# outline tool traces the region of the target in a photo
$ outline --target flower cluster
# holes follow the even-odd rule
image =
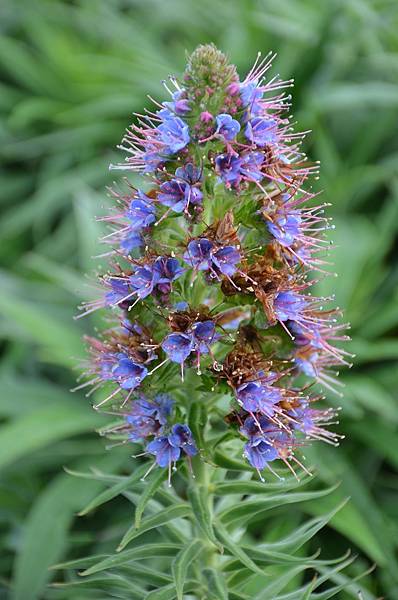
[[[242,82],[235,69],[213,45],[200,46],[190,58],[182,79],[171,78],[165,88],[172,98],[145,112],[128,130],[120,146],[127,154],[125,162],[111,168],[137,172],[142,178],[141,190],[127,183],[128,191],[110,190],[115,206],[103,219],[109,229],[102,241],[110,246],[110,268],[101,277],[101,298],[82,307],[84,315],[103,307],[117,315],[118,324],[105,331],[100,339],[87,338],[90,355],[86,371],[88,380],[77,387],[93,386],[88,395],[106,386],[109,390],[94,407],[108,407],[122,419],[106,433],[123,437],[124,442],[145,444],[145,455],[154,455],[157,466],[170,468],[181,459],[199,455],[203,461],[210,451],[197,446],[192,433],[201,427],[201,440],[225,407],[225,395],[229,393],[231,408],[224,421],[232,428],[245,457],[260,476],[278,458],[295,474],[295,465],[307,471],[297,454],[310,439],[336,444],[340,436],[326,429],[336,417],[336,410],[314,407],[315,402],[324,400],[322,388],[339,394],[334,369],[349,364],[349,353],[333,344],[346,340],[339,309],[331,307],[332,298],[314,297],[312,272],[326,273],[328,242],[325,233],[333,227],[324,213],[327,204],[316,201],[316,194],[305,190],[306,180],[318,172],[318,165],[310,163],[300,149],[304,134],[294,132],[286,113],[289,107],[291,82],[265,78],[274,56],[259,57]],[[204,407],[208,424],[197,420],[195,406]],[[212,434],[229,440],[218,424]],[[159,390],[178,390],[174,400]]]

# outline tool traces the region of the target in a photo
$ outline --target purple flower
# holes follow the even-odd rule
[[[251,416],[246,417],[245,421],[240,429],[240,432],[252,441],[259,437],[263,438],[265,433],[269,430],[274,427],[267,417],[260,414],[255,418]]]
[[[118,382],[121,388],[127,390],[132,390],[139,386],[141,382],[146,376],[148,372],[146,368],[143,365],[136,363],[123,354],[118,354],[118,361],[112,369],[112,375],[114,380]]]
[[[172,362],[174,362],[182,364],[188,357],[194,348],[194,342],[191,335],[184,333],[173,333],[166,336],[161,345],[162,348],[165,352]]]
[[[178,260],[176,258],[168,257],[158,257],[155,261],[153,267],[154,278],[157,288],[163,293],[169,293],[171,289],[171,283],[180,277],[185,271],[179,264]]]
[[[124,235],[120,243],[120,247],[124,252],[127,256],[134,249],[143,246],[143,240],[141,235],[139,232],[132,230],[128,230]]]
[[[187,455],[192,456],[196,455],[198,451],[191,432],[190,428],[186,425],[177,423],[173,426],[172,431],[171,437],[173,438],[173,443],[179,446]]]
[[[211,257],[210,253],[214,245],[211,241],[205,238],[202,238],[193,240],[188,244],[187,249],[183,256],[184,261],[192,267],[198,270],[208,270],[210,267]]]
[[[215,330],[215,324],[210,320],[194,323],[189,330],[183,333],[181,332],[172,333],[166,336],[161,345],[162,348],[173,362],[183,364],[194,350],[199,354],[208,354],[210,345],[216,341],[219,337]]]
[[[118,355],[114,353],[108,352],[109,353],[102,354],[98,362],[99,368],[99,374],[100,378],[104,381],[112,381],[114,378],[112,370],[117,364],[118,359]]]
[[[249,82],[240,84],[240,96],[242,100],[243,106],[248,109],[249,115],[254,116],[261,114],[262,110],[261,101],[263,94],[256,81],[249,81]]]
[[[254,181],[261,181],[264,176],[261,171],[261,167],[264,160],[264,155],[260,152],[249,152],[239,157],[229,154],[222,154],[217,156],[215,160],[216,170],[223,182],[232,185],[238,185],[242,178]]]
[[[282,398],[281,390],[259,380],[245,383],[239,386],[236,390],[236,396],[238,401],[246,411],[253,413],[258,411],[266,416],[271,416],[275,413],[274,405],[278,403]]]
[[[111,288],[110,292],[106,293],[105,298],[105,302],[107,306],[110,306],[118,304],[121,308],[125,308],[129,306],[129,298],[125,302],[120,302],[125,298],[132,294],[131,293],[128,282],[123,279],[118,278],[114,277],[110,277],[107,283]]]
[[[223,274],[230,277],[235,274],[236,270],[236,265],[241,261],[241,257],[239,252],[235,246],[225,246],[211,253],[211,260],[216,271],[218,271]]]
[[[219,154],[215,160],[215,164],[216,170],[222,181],[225,183],[232,185],[239,183],[240,178],[241,158],[237,156],[230,154]]]
[[[190,111],[190,108],[189,104],[188,99],[184,98],[183,97],[185,90],[176,90],[172,95],[172,101],[164,102],[163,105],[168,109],[178,115],[184,115]]]
[[[139,415],[136,416],[128,415],[126,419],[128,430],[128,437],[130,441],[135,442],[140,441],[146,438],[159,432],[160,428],[159,424],[156,420],[152,418]]]
[[[130,286],[134,291],[137,298],[144,299],[153,292],[156,281],[152,265],[149,264],[144,266],[138,266],[135,271],[134,274],[129,277]]]
[[[177,168],[175,172],[176,178],[186,182],[187,183],[192,186],[200,182],[202,178],[202,169],[195,167],[192,163],[188,163],[182,167]]]
[[[165,159],[160,156],[155,150],[150,149],[143,154],[144,168],[145,173],[151,173],[155,171],[165,160]]]
[[[324,325],[314,323],[310,325],[309,323],[305,328],[299,324],[294,322],[288,325],[295,336],[295,344],[298,346],[304,346],[309,345],[314,348],[319,350],[324,349],[327,342],[326,338],[330,335],[336,335],[334,328],[329,326],[325,327]]]
[[[232,141],[240,131],[240,124],[237,120],[233,119],[231,115],[222,113],[216,117],[216,126],[217,124],[216,132],[223,136],[226,141]]]
[[[221,273],[227,276],[232,276],[236,271],[236,265],[240,262],[241,258],[239,251],[233,246],[227,246],[219,248],[211,241],[206,238],[199,238],[188,243],[187,250],[183,256],[185,262],[195,269],[204,271],[209,270],[213,271],[217,274]]]
[[[162,426],[166,424],[167,420],[171,413],[174,402],[167,394],[158,394],[152,402],[142,396],[133,402],[130,412],[126,415],[125,419],[129,427],[129,439],[132,441],[138,441],[161,431]]]
[[[249,152],[241,157],[240,173],[249,180],[260,181],[265,177],[261,171],[261,167],[264,160],[264,155],[260,152]]]
[[[158,195],[158,200],[164,205],[171,208],[175,212],[181,212],[187,209],[190,204],[194,205],[200,203],[203,197],[202,192],[197,188],[192,186],[185,181],[181,181],[173,179],[164,183],[160,187],[160,192]]]
[[[253,143],[261,147],[269,144],[273,144],[277,142],[277,123],[274,118],[264,117],[255,117],[247,123],[245,130],[246,137]]]
[[[157,420],[162,426],[167,422],[167,418],[170,416],[174,403],[173,399],[167,394],[162,393],[156,395],[153,400],[149,400],[142,396],[133,402],[127,421],[131,416],[151,417]]]
[[[276,449],[266,442],[264,438],[259,437],[245,444],[244,455],[252,466],[259,471],[263,470],[266,467],[267,463],[272,461],[278,458],[278,453]]]
[[[162,124],[157,127],[158,133],[159,131],[161,141],[164,143],[166,152],[170,154],[174,154],[185,147],[190,142],[189,130],[188,126],[181,118],[176,116],[167,109],[163,109],[157,113],[162,120]]]
[[[306,375],[310,377],[317,377],[317,373],[316,364],[319,357],[318,352],[314,352],[305,358],[297,356],[295,358],[295,363],[300,370]]]
[[[161,467],[165,468],[174,463],[180,458],[181,450],[179,446],[174,444],[173,436],[162,436],[156,438],[152,441],[146,446],[146,451],[156,457],[156,463]]]
[[[139,231],[150,226],[156,219],[155,215],[156,209],[151,199],[140,190],[138,190],[138,198],[134,198],[130,203],[126,216],[131,223],[131,229],[134,231]]]
[[[184,272],[183,268],[179,266],[178,260],[174,258],[160,256],[156,259],[153,264],[148,263],[147,265],[137,267],[134,274],[129,277],[130,285],[135,292],[138,298],[143,299],[152,293],[156,286],[161,293],[169,293],[171,288],[171,283],[180,276]]]
[[[281,321],[293,320],[294,321],[302,319],[302,312],[308,305],[308,300],[295,291],[286,291],[284,292],[279,292],[274,299],[274,310],[278,320]]]
[[[220,336],[216,333],[215,329],[215,325],[213,321],[208,320],[206,321],[198,322],[193,325],[191,329],[193,342],[194,342],[194,348],[197,352],[201,354],[205,354],[209,352],[209,348],[210,344],[214,343]]]
[[[181,424],[175,424],[172,429],[172,433],[167,436],[158,437],[148,444],[146,448],[147,451],[155,456],[157,464],[162,467],[167,467],[176,462],[180,457],[182,449],[189,457],[197,454],[197,449],[190,430],[188,426]]]
[[[301,218],[299,209],[291,212],[291,214],[285,215],[281,214],[272,222],[268,221],[267,224],[268,229],[280,244],[287,247],[292,245],[300,234]]]

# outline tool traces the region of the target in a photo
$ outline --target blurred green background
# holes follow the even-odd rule
[[[378,569],[364,581],[377,596],[398,599],[398,566],[395,555],[398,537],[398,440],[397,436],[398,332],[398,0],[141,0],[2,0],[0,4],[0,197],[2,212],[0,227],[0,327],[2,354],[0,377],[0,533],[3,550],[0,557],[0,598],[23,600],[52,597],[47,582],[54,577],[47,567],[66,557],[89,554],[94,545],[122,531],[130,512],[120,499],[114,501],[90,518],[74,517],[98,490],[98,482],[74,478],[63,472],[63,466],[81,469],[93,466],[113,472],[129,472],[128,450],[107,452],[94,430],[104,421],[90,409],[88,400],[67,390],[74,385],[76,359],[83,356],[81,334],[101,321],[73,322],[77,302],[93,294],[87,275],[98,265],[90,258],[102,250],[98,244],[99,226],[94,219],[106,202],[104,186],[111,181],[107,165],[118,158],[114,149],[134,113],[149,104],[146,94],[164,98],[160,81],[170,73],[182,73],[186,53],[200,43],[214,41],[245,74],[258,50],[279,52],[273,71],[285,78],[296,77],[293,111],[301,129],[313,129],[306,146],[310,156],[323,162],[319,184],[336,220],[334,264],[340,278],[322,282],[321,287],[335,293],[352,326],[351,350],[357,354],[353,370],[342,374],[346,387],[340,429],[347,437],[338,450],[317,446],[310,451],[321,478],[327,483],[342,482],[333,498],[306,505],[306,514],[319,514],[349,495],[352,500],[316,538],[327,555],[337,555],[349,547],[359,554],[354,573],[375,562]],[[283,519],[298,519],[298,509],[284,509]]]

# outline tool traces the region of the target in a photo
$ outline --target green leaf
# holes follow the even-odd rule
[[[68,406],[60,404],[39,409],[34,412],[5,425],[0,428],[0,468],[4,468],[15,461],[54,442],[83,432],[92,431],[98,424],[102,422],[102,418],[87,406],[78,407],[74,402]]]
[[[208,567],[203,570],[203,574],[207,582],[208,596],[209,600],[228,600],[228,592],[225,580],[221,572],[218,571],[213,568]]]
[[[129,488],[135,483],[141,480],[142,476],[144,475],[148,468],[146,464],[144,464],[137,468],[133,474],[127,477],[124,477],[122,480],[100,494],[95,498],[89,502],[85,508],[79,512],[79,516],[84,516],[96,508],[111,500]]]
[[[118,552],[124,549],[127,544],[144,533],[153,529],[159,527],[176,519],[191,516],[191,508],[186,504],[179,504],[167,508],[163,510],[158,514],[144,518],[141,523],[141,527],[138,529],[135,528],[135,523],[131,526],[123,537],[117,549]]]
[[[194,438],[198,447],[201,452],[207,452],[207,446],[204,440],[203,435],[207,421],[206,407],[203,403],[194,402],[190,405],[188,423],[191,430]]]
[[[140,526],[143,513],[148,502],[162,483],[167,477],[167,471],[164,469],[159,469],[153,476],[151,480],[147,482],[146,486],[136,506],[135,515],[135,527],[138,529]]]
[[[398,440],[396,431],[387,427],[385,423],[377,420],[373,419],[371,423],[364,420],[358,423],[349,424],[349,431],[362,441],[367,445],[375,449],[377,453],[388,461],[393,467],[398,468]]]
[[[50,565],[59,558],[67,545],[67,532],[76,510],[97,487],[98,483],[90,481],[82,482],[67,475],[63,474],[53,480],[37,499],[28,516],[23,531],[20,551],[16,558],[14,572],[14,585],[11,597],[12,600],[21,600],[41,598],[43,589],[51,574],[49,570]]]
[[[267,495],[260,500],[247,500],[235,506],[230,507],[221,512],[217,517],[225,524],[232,525],[238,522],[241,526],[251,520],[257,520],[262,513],[269,510],[274,507],[299,502],[304,502],[316,498],[320,498],[331,493],[337,486],[333,486],[325,490],[305,492],[299,492],[284,494]]]
[[[264,483],[251,480],[247,481],[234,481],[218,482],[211,488],[213,493],[218,496],[237,494],[246,495],[264,495],[273,490],[278,490],[285,491],[306,485],[313,478],[309,478],[305,480],[298,481],[293,478],[282,482]]]
[[[69,366],[75,366],[77,356],[81,355],[82,346],[80,336],[77,330],[70,324],[62,323],[62,321],[51,316],[48,312],[30,302],[6,295],[3,290],[2,296],[0,298],[0,308],[3,315],[26,333],[32,341],[38,343],[44,352],[44,358],[50,362],[57,362]]]
[[[154,590],[145,595],[145,600],[176,600],[176,592],[175,588],[174,583],[163,587],[157,590]],[[200,586],[198,582],[192,581],[187,581],[184,586],[184,592],[188,594],[188,593],[193,592],[197,593]]]
[[[183,600],[183,592],[187,574],[190,564],[195,560],[203,548],[202,540],[194,539],[184,547],[181,550],[175,558],[172,564],[172,573],[174,580],[177,598],[177,600]]]
[[[221,523],[217,523],[216,530],[215,530],[221,542],[231,555],[236,557],[242,564],[255,573],[263,575],[265,574],[246,553],[240,546],[240,545],[233,540],[228,533]]]
[[[247,463],[227,456],[217,449],[213,456],[213,460],[215,464],[223,468],[234,471],[248,471],[252,472],[253,470],[251,466]]]
[[[194,483],[188,487],[188,496],[192,506],[193,514],[200,529],[206,536],[208,540],[218,548],[222,554],[223,549],[216,537],[212,524],[213,518],[209,505],[209,495],[208,488],[203,485]]]
[[[84,571],[79,574],[83,576],[91,575],[98,572],[123,565],[132,561],[143,560],[150,558],[164,557],[174,557],[179,552],[181,547],[179,544],[163,543],[158,543],[154,544],[145,544],[129,550],[123,551],[117,554],[106,557],[94,564]],[[57,568],[67,568],[70,566],[75,566],[65,562],[64,564],[58,565]],[[96,557],[90,557],[86,560],[94,561]]]
[[[276,541],[261,543],[259,550],[272,551],[290,550],[292,552],[297,552],[303,545],[314,537],[321,529],[330,522],[330,520],[347,504],[348,500],[347,498],[328,513],[321,516],[305,522],[285,537]]]

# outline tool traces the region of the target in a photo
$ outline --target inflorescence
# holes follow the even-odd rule
[[[181,82],[173,77],[164,85],[172,99],[137,117],[137,122],[129,127],[120,146],[127,154],[126,162],[110,168],[136,172],[143,178],[141,190],[125,180],[124,187],[109,190],[115,204],[104,220],[110,229],[102,241],[109,245],[109,270],[101,276],[101,299],[83,305],[80,317],[102,307],[113,313],[117,322],[98,339],[88,337],[89,357],[84,383],[77,387],[93,386],[88,394],[106,385],[108,392],[96,405],[119,418],[103,432],[123,442],[144,443],[144,454],[155,456],[155,464],[171,469],[179,459],[205,454],[192,435],[191,415],[194,402],[205,406],[206,429],[224,435],[241,439],[244,456],[259,474],[278,458],[294,473],[296,464],[306,470],[296,452],[312,439],[337,444],[340,436],[326,429],[336,419],[336,409],[313,407],[325,388],[340,395],[335,369],[348,364],[350,354],[332,344],[346,340],[339,308],[329,307],[333,298],[313,297],[312,287],[326,272],[329,243],[324,233],[333,227],[324,213],[327,204],[318,202],[317,194],[305,189],[306,180],[318,174],[318,164],[311,164],[300,148],[306,133],[295,133],[288,116],[292,81],[265,78],[275,56],[259,57],[242,83],[235,69],[213,45],[200,46],[191,56]],[[221,406],[216,403],[229,393],[231,406],[222,419]]]

